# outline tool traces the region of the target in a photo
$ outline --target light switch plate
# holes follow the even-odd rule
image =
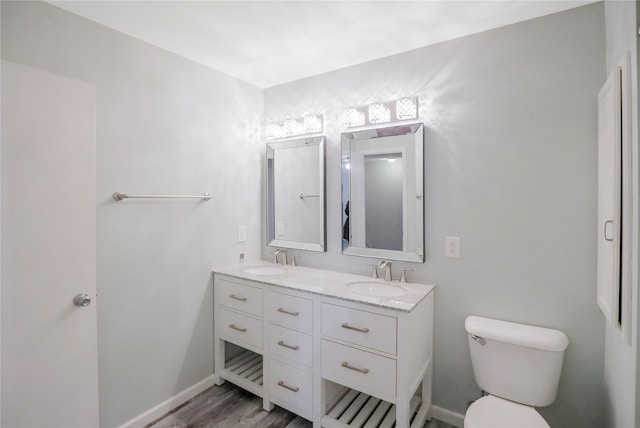
[[[277,221],[276,224],[276,235],[279,236],[283,236],[285,233],[285,228],[284,221]]]
[[[460,258],[460,237],[453,237],[447,236],[445,240],[445,256],[453,258]]]
[[[238,242],[246,242],[246,226],[238,226]]]

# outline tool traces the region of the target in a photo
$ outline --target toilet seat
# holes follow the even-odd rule
[[[477,400],[469,407],[465,415],[464,422],[464,428],[551,428],[548,424],[534,408],[497,397],[489,395]]]

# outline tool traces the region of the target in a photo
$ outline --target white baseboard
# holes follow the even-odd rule
[[[432,408],[432,417],[441,421],[460,428],[464,428],[464,415],[438,406],[433,405]]]
[[[212,375],[195,384],[161,403],[145,412],[139,415],[119,426],[118,428],[141,428],[154,421],[186,401],[190,399],[214,385],[214,376]]]

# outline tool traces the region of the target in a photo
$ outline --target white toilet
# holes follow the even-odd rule
[[[550,405],[555,399],[562,366],[564,352],[568,344],[568,338],[564,333],[557,330],[526,325],[473,316],[468,316],[465,321],[472,364],[476,382],[481,389],[489,394],[477,400],[468,408],[464,420],[464,428],[549,428],[548,424],[534,408]]]

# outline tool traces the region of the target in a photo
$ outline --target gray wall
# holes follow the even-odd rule
[[[437,283],[434,376],[434,404],[464,414],[467,402],[480,394],[473,378],[463,322],[467,315],[473,314],[556,328],[566,332],[570,339],[556,403],[540,411],[553,427],[604,427],[603,351],[604,323],[595,298],[596,224],[596,160],[597,126],[596,97],[605,77],[605,24],[603,3],[599,3],[493,30],[265,90],[265,114],[267,122],[308,112],[325,113],[327,144],[327,212],[328,250],[326,254],[302,253],[300,264],[367,274],[371,260],[341,255],[340,137],[342,108],[417,94],[420,101],[420,120],[426,124],[425,168],[425,264],[393,263],[396,278],[401,267],[412,267],[411,279]],[[448,259],[443,256],[446,235],[461,236],[461,259]],[[270,250],[263,246],[265,260]]]
[[[632,344],[628,346],[619,330],[605,322],[605,375],[607,414],[607,426],[620,428],[637,426],[638,417],[637,394],[637,337],[633,337],[638,333],[637,327],[638,321],[638,205],[638,155],[637,151],[638,129],[637,46],[636,19],[637,7],[636,2],[620,1],[605,1],[607,74],[611,72],[627,51],[631,53],[632,80],[632,138],[635,155],[632,159],[632,173],[635,178],[632,184],[633,204],[633,222],[632,229],[625,239],[630,239],[632,244],[631,280],[631,295],[635,297],[632,303]]]
[[[100,425],[106,427],[119,425],[212,374],[212,344],[213,332],[211,267],[234,264],[243,250],[249,259],[260,257],[261,224],[256,212],[260,209],[262,152],[262,91],[254,87],[41,2],[2,2],[2,58],[92,83],[97,86],[97,254]],[[111,194],[116,191],[134,193],[214,194],[210,202],[180,201],[112,201]],[[247,244],[236,244],[236,226],[247,225]]]

